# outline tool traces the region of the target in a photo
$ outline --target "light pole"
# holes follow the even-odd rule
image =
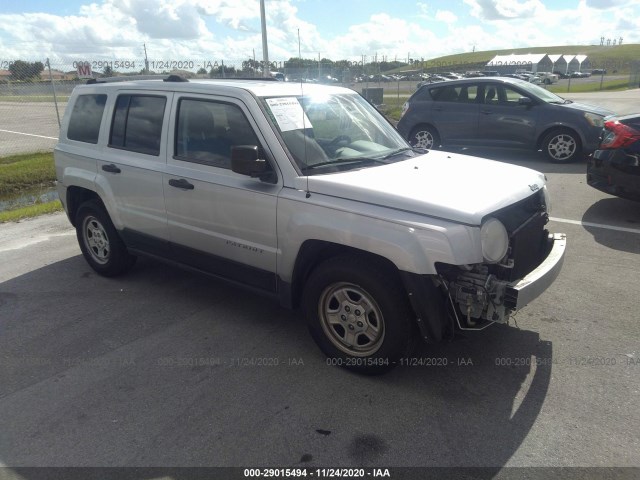
[[[263,60],[263,74],[264,78],[269,77],[269,60],[268,56],[267,35],[266,28],[265,5],[264,0],[260,0],[261,21],[262,31]]]

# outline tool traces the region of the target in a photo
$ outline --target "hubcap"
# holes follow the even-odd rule
[[[561,134],[554,137],[549,143],[548,147],[548,151],[551,157],[558,160],[563,160],[571,157],[575,153],[577,146],[576,142],[570,135]]]
[[[384,321],[381,310],[373,298],[363,289],[357,285],[346,283],[332,284],[324,290],[320,298],[319,307],[319,316],[323,330],[334,346],[346,353],[355,356],[369,356],[375,353],[380,347],[384,338]]]
[[[87,249],[94,261],[100,264],[105,264],[109,261],[110,250],[109,239],[104,228],[98,219],[92,216],[85,217],[83,224],[83,234],[84,243]]]
[[[414,136],[413,146],[419,148],[426,149],[430,149],[433,147],[434,141],[433,135],[428,131],[418,131]]]

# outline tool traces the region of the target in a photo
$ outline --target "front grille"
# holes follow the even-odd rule
[[[546,253],[546,241],[548,233],[544,227],[548,221],[548,217],[544,203],[544,195],[540,189],[532,195],[521,201],[495,212],[492,216],[498,218],[505,226],[510,237],[509,248],[509,258],[513,260],[513,268],[506,268],[495,266],[495,274],[500,278],[510,281],[520,279],[530,272],[540,264]]]

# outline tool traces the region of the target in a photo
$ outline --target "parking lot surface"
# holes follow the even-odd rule
[[[532,152],[479,150],[464,151],[545,171],[553,201],[550,231],[568,233],[567,255],[562,272],[550,290],[520,312],[510,326],[496,325],[480,333],[468,333],[445,344],[426,346],[386,376],[364,378],[328,364],[307,333],[299,313],[284,310],[271,301],[203,276],[142,258],[128,277],[108,279],[95,275],[80,255],[74,233],[63,213],[0,227],[0,465],[19,466],[272,466],[277,467],[486,466],[494,473],[504,466],[640,466],[640,328],[637,311],[640,294],[640,205],[603,194],[585,185],[585,164],[551,165]]]
[[[126,277],[109,279],[96,276],[81,256],[75,234],[63,213],[0,226],[0,466],[137,466],[350,467],[451,466],[490,467],[484,476],[491,479],[502,467],[640,467],[640,326],[637,313],[640,294],[640,205],[596,191],[586,185],[584,161],[568,165],[550,165],[538,153],[515,150],[464,149],[459,152],[529,167],[547,173],[552,202],[550,230],[568,235],[567,255],[561,274],[552,287],[515,317],[510,326],[495,325],[482,332],[468,333],[443,344],[425,346],[386,376],[363,377],[329,365],[312,341],[298,312],[284,310],[269,300],[203,276],[142,258]],[[633,91],[589,96],[610,109],[630,108]],[[52,134],[57,126],[27,131]]]

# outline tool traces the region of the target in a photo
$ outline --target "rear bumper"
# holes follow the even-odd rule
[[[630,155],[622,149],[614,150],[597,150],[589,160],[587,166],[587,184],[594,188],[609,194],[631,199],[636,200],[640,199],[640,155],[631,153]]]
[[[516,309],[520,309],[532,301],[545,291],[555,280],[560,273],[563,263],[566,247],[566,234],[550,234],[548,240],[550,249],[548,254],[541,264],[523,278],[507,285],[505,296],[505,306]]]

